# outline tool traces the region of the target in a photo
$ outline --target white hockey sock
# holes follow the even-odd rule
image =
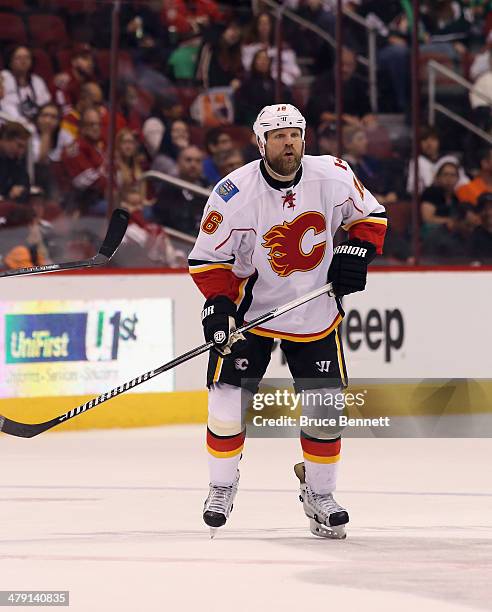
[[[220,485],[231,485],[235,479],[244,444],[245,433],[243,429],[241,400],[243,391],[239,388],[223,383],[216,383],[210,388],[208,398],[208,416],[207,443],[210,483]]]
[[[336,488],[337,476],[338,472],[339,462],[326,464],[314,462],[304,458],[306,484],[316,493],[323,494],[332,493]]]

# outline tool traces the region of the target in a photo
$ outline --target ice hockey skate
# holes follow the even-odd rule
[[[349,521],[348,512],[335,501],[332,494],[317,494],[305,483],[305,468],[304,463],[299,463],[294,466],[295,475],[300,479],[300,493],[299,498],[303,505],[306,516],[310,519],[310,529],[312,534],[317,536],[334,539],[342,539],[346,538],[345,526]]]
[[[209,494],[204,504],[203,517],[204,522],[210,527],[210,537],[214,539],[217,529],[225,524],[233,508],[233,503],[237,493],[239,478],[239,472],[238,470],[234,483],[228,486],[223,486],[210,484]]]

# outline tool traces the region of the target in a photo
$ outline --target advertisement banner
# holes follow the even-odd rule
[[[2,302],[0,306],[0,361],[2,373],[0,381],[0,397],[39,397],[69,395],[100,394],[172,359],[174,355],[172,299],[158,299],[147,298],[131,300],[101,300],[81,301],[77,300]],[[134,390],[140,393],[174,390],[173,371],[162,375]]]
[[[343,298],[344,317],[340,330],[343,342],[349,378],[407,378],[490,378],[489,348],[492,343],[492,328],[488,323],[490,316],[490,294],[491,272],[470,272],[402,272],[370,274],[366,290]],[[288,377],[289,373],[285,358],[276,342],[268,372],[269,377]]]

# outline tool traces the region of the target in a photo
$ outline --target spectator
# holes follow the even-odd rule
[[[140,67],[141,63],[150,63],[155,64],[159,67],[165,67],[165,63],[169,54],[170,42],[170,31],[162,25],[160,18],[160,3],[123,3],[121,10],[121,29],[122,35],[121,48],[128,49],[136,65]],[[112,6],[108,4],[106,9],[105,22],[110,25]],[[112,34],[109,30],[108,35]]]
[[[196,74],[196,78],[206,89],[214,87],[231,87],[236,90],[239,87],[243,69],[241,58],[241,40],[242,34],[241,29],[238,23],[234,21],[230,21],[210,42],[204,42],[200,51]]]
[[[218,157],[223,153],[230,152],[233,148],[233,142],[228,132],[219,127],[208,130],[205,137],[205,146],[209,156],[203,161],[203,173],[208,184],[211,185],[215,184],[219,181],[221,177],[217,162]]]
[[[188,189],[182,189],[166,184],[159,190],[157,201],[153,208],[154,219],[161,224],[191,235],[197,235],[198,233],[206,199],[204,196],[197,195]],[[192,145],[182,150],[178,157],[178,178],[203,187],[202,168],[203,154],[199,148]]]
[[[39,76],[32,73],[32,53],[26,46],[18,46],[13,49],[8,62],[9,69],[2,70],[5,94],[2,103],[3,110],[14,119],[24,119],[29,122],[33,122],[38,112],[40,107],[51,100],[51,96],[44,80]]]
[[[317,133],[318,155],[328,155],[337,156],[337,145],[338,147],[336,125],[329,122],[324,122],[318,128]]]
[[[7,122],[0,129],[0,195],[4,199],[19,202],[24,202],[27,198],[29,193],[30,181],[26,166],[26,161],[25,157],[30,136],[30,133],[22,124],[14,122]]]
[[[41,107],[35,121],[35,131],[32,137],[31,145],[34,164],[34,173],[36,185],[40,186],[48,196],[52,196],[56,189],[55,178],[52,172],[51,162],[59,162],[61,159],[62,148],[58,138],[60,125],[60,111],[56,104],[50,102]]]
[[[7,112],[5,109],[5,95],[4,78],[2,72],[0,72],[0,125],[9,117]]]
[[[295,24],[295,29],[291,38],[295,49],[298,56],[310,58],[313,62],[312,71],[316,74],[326,71],[333,66],[334,56],[332,49],[329,44],[311,31],[311,30],[301,27],[299,31],[299,26]],[[326,5],[322,0],[308,0],[302,4],[297,12],[299,16],[320,28],[335,38],[335,25],[336,21],[334,12],[327,10]],[[347,44],[347,29],[345,26],[344,35],[344,39]]]
[[[79,99],[75,106],[63,117],[61,125],[60,142],[62,146],[66,146],[78,138],[80,118],[84,110],[88,108],[97,108],[101,116],[102,138],[105,147],[109,134],[110,115],[109,110],[104,104],[103,93],[100,85],[94,82],[87,82],[82,85]],[[125,118],[117,111],[116,118],[116,130],[117,132],[126,126]]]
[[[248,143],[243,147],[241,152],[244,159],[245,163],[248,163],[255,160],[260,158],[260,155],[256,138],[256,136],[252,129],[250,138]]]
[[[274,36],[273,22],[269,13],[261,12],[255,18],[251,26],[251,30],[245,41],[242,50],[242,63],[245,70],[250,71],[255,54],[261,49],[266,50],[271,60],[271,74],[274,79],[277,79],[278,69],[277,61],[278,57],[277,49],[275,45]],[[281,75],[282,83],[288,87],[292,86],[301,75],[301,71],[297,63],[297,58],[295,52],[290,48],[286,46],[284,41],[281,54],[282,71]]]
[[[79,134],[79,128],[81,115],[87,108],[100,108],[103,103],[103,95],[101,87],[96,82],[86,82],[80,86],[80,95],[75,105],[63,116],[61,124],[60,140],[63,148],[78,138]]]
[[[467,260],[469,253],[469,242],[471,233],[475,225],[474,219],[476,215],[470,211],[469,205],[459,205],[452,208],[450,212],[450,217],[446,224],[437,224],[427,227],[423,235],[422,250],[423,255],[432,258],[429,263],[435,262],[439,262],[443,260],[447,263],[462,263]]]
[[[470,255],[475,263],[492,264],[492,192],[485,192],[478,198],[477,209],[481,219],[481,224],[474,228],[471,234],[470,241]]]
[[[207,25],[223,21],[223,16],[218,5],[214,0],[196,0],[192,2],[186,2],[186,0],[164,0],[162,15],[161,19],[170,32],[176,32],[180,35],[194,33],[200,33]]]
[[[476,82],[479,77],[483,74],[490,71],[492,68],[491,56],[492,48],[492,34],[490,31],[487,36],[485,49],[481,52],[476,54],[470,68],[470,77],[472,81]]]
[[[437,168],[442,166],[443,161],[448,161],[457,165],[459,169],[459,179],[458,186],[468,181],[463,169],[455,157],[450,155],[442,156],[440,152],[440,138],[439,134],[435,128],[430,126],[422,126],[420,132],[420,139],[419,143],[420,149],[420,153],[418,158],[419,170],[419,186],[418,193],[421,194],[423,190],[431,185],[435,177]],[[414,166],[413,159],[411,159],[408,166],[407,185],[407,193],[413,193],[414,185]]]
[[[140,179],[144,171],[142,156],[139,154],[138,143],[132,131],[128,128],[124,128],[117,133],[115,141],[116,186],[120,189],[132,186]]]
[[[231,149],[233,150],[224,153],[219,156],[218,163],[218,167],[222,179],[230,173],[230,172],[243,166],[245,163],[244,157],[242,153],[239,149]]]
[[[150,157],[153,159],[158,152],[166,130],[172,121],[183,117],[183,108],[176,95],[172,92],[166,92],[166,95],[161,95],[157,96],[151,115],[144,123],[142,130],[145,147]]]
[[[413,17],[411,4],[400,0],[387,0],[383,3],[379,0],[365,0],[357,13],[366,18],[379,35],[377,39],[378,51],[377,60],[380,73],[379,84],[380,109],[384,112],[403,112],[408,114],[410,109],[410,28]]]
[[[492,67],[487,68],[489,69],[484,70],[476,80],[474,86],[469,95],[470,105],[475,113],[487,111],[487,118],[490,118],[490,108],[492,104]]]
[[[252,126],[260,109],[264,107],[275,103],[275,94],[276,84],[274,80],[271,76],[271,61],[265,49],[260,49],[255,54],[249,75],[243,81],[240,87],[234,92],[235,118],[235,123],[243,125]],[[288,89],[284,88],[282,100],[287,103],[292,103],[292,97]]]
[[[177,168],[176,161],[180,151],[190,145],[190,135],[189,128],[185,121],[178,119],[171,122],[170,126],[165,132],[162,138],[158,153],[152,165],[152,169],[161,172],[173,175],[177,174]]]
[[[80,120],[80,135],[73,143],[64,149],[62,159],[70,180],[73,191],[70,200],[67,204],[70,210],[74,209],[83,214],[89,213],[94,214],[105,214],[107,205],[104,199],[107,183],[103,143],[102,142],[101,119],[100,114],[97,108],[88,108],[83,111]]]
[[[483,193],[492,191],[492,148],[487,147],[480,150],[478,156],[479,167],[480,167],[478,174],[473,180],[458,187],[456,193],[460,202],[476,205],[479,196]]]
[[[141,138],[142,127],[144,118],[146,114],[143,105],[142,97],[137,87],[133,83],[127,82],[121,82],[118,86],[118,109],[121,116],[124,120],[126,125],[130,129]]]
[[[6,214],[5,221],[5,229],[2,229],[2,238],[3,266],[8,269],[16,269],[46,264],[51,263],[42,236],[39,223],[34,212],[31,208],[23,206],[15,206]],[[7,237],[4,232],[8,232]]]
[[[367,90],[367,86],[356,73],[357,62],[355,52],[345,47],[342,52],[342,64],[343,120],[346,125],[360,126],[364,125],[367,127],[372,126],[377,122],[373,114],[372,116]],[[317,126],[322,122],[336,122],[335,105],[335,90],[334,86],[335,76],[330,72],[320,76],[312,85],[306,112],[308,121]]]
[[[61,233],[55,229],[55,224],[63,227],[65,221],[62,217],[62,211],[57,202],[46,200],[46,195],[40,186],[33,184],[30,188],[29,198],[27,202],[29,208],[35,212],[36,217],[48,258],[52,261],[63,260],[63,239]]]
[[[381,204],[393,203],[397,201],[397,194],[391,188],[382,163],[378,160],[368,155],[368,140],[366,132],[363,128],[351,126],[346,126],[343,131],[343,137],[345,152],[344,159],[350,163],[353,170],[357,177],[375,196]]]
[[[453,162],[445,161],[437,165],[435,177],[433,184],[424,190],[421,197],[421,215],[424,233],[428,232],[429,229],[439,225],[443,225],[452,230],[452,215],[453,209],[459,206],[459,201],[455,194],[455,189],[459,179],[459,165]]]
[[[453,0],[432,0],[427,2],[422,13],[421,18],[425,31],[425,37],[426,43],[420,47],[423,52],[431,52],[444,53],[453,59],[458,65],[461,58],[466,52],[466,47],[470,32],[470,24],[465,18],[462,6],[457,2]]]
[[[120,207],[126,209],[130,214],[129,224],[122,244],[113,260],[114,265],[124,267],[146,267],[153,265],[172,267],[185,267],[186,259],[182,251],[175,249],[164,228],[159,225],[146,221],[144,214],[144,199],[138,185],[124,188],[120,195]]]
[[[72,53],[70,69],[66,72],[58,73],[53,80],[52,86],[56,103],[60,106],[64,115],[70,112],[80,98],[82,85],[94,79],[94,62],[93,53],[90,45],[83,43],[75,45]]]

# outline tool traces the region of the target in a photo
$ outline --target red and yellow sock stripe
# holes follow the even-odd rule
[[[341,438],[327,440],[314,438],[302,431],[301,432],[300,440],[304,458],[312,462],[319,463],[335,463],[340,460]]]
[[[207,427],[207,449],[210,454],[217,458],[228,458],[233,457],[241,453],[243,449],[246,431],[244,431],[238,434],[230,436],[219,436],[215,434]]]

